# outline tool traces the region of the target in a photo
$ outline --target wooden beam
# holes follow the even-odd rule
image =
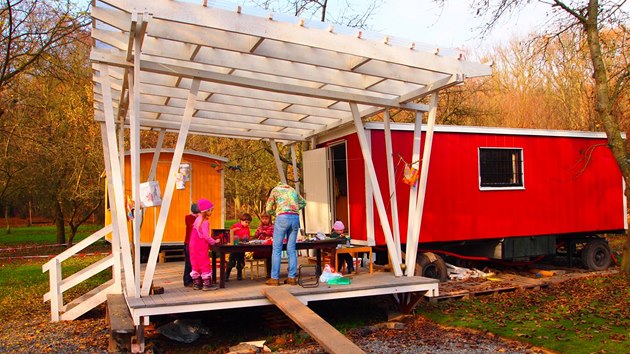
[[[398,216],[397,197],[396,190],[395,175],[393,157],[392,141],[390,125],[390,114],[387,108],[384,112],[384,116],[383,120],[384,124],[385,150],[388,175],[389,195],[390,196],[389,201],[391,207],[392,225],[395,245],[397,254],[402,255],[400,234]]]
[[[184,66],[179,62],[164,58],[159,58],[160,62],[146,61],[141,61],[142,70],[154,73],[187,78],[196,77],[202,80],[248,88],[270,91],[280,93],[334,100],[335,101],[354,102],[368,105],[388,107],[403,108],[403,106],[396,100],[361,94],[306,87],[238,76],[223,74],[211,71],[202,65],[196,65]],[[107,64],[123,67],[129,65],[119,57],[111,55],[102,51],[94,49],[91,53],[90,58],[95,61],[109,63]]]
[[[149,174],[147,181],[154,181],[156,176],[158,161],[159,163],[159,158],[163,144],[165,136],[166,130],[164,129],[160,129],[158,136],[158,138],[153,156],[152,162]]]
[[[129,244],[127,222],[125,212],[126,209],[124,204],[125,200],[123,181],[122,177],[120,155],[118,152],[113,109],[111,105],[112,100],[108,74],[106,65],[100,65],[99,70],[101,74],[101,81],[104,104],[104,115],[109,156],[107,156],[111,164],[112,174],[107,176],[112,179],[115,204],[111,210],[113,211],[113,217],[112,222],[117,222],[120,233],[120,240],[122,251],[122,261],[125,274],[125,288],[129,296],[136,296],[134,283],[135,277],[131,255],[131,249]]]
[[[276,165],[279,176],[280,179],[283,184],[287,184],[287,180],[280,157],[277,145],[275,140],[273,139],[269,139],[269,143],[271,147]]]
[[[350,103],[350,107],[352,112],[359,142],[367,171],[371,184],[372,191],[377,208],[377,211],[382,228],[385,235],[385,239],[390,257],[392,261],[393,272],[397,276],[402,276],[401,263],[401,259],[399,254],[397,254],[390,225],[385,208],[383,200],[369,147],[367,141],[366,135],[356,103]]]
[[[177,171],[181,162],[185,145],[195,108],[200,81],[195,78],[192,84],[182,122],[173,156],[162,203],[155,230],[150,252],[145,271],[145,274],[142,286],[142,295],[145,296],[149,295],[150,288],[152,283],[160,247],[162,240],[171,203],[174,194]]]
[[[130,144],[131,174],[131,187],[135,213],[132,222],[132,232],[134,251],[134,274],[138,274],[135,278],[135,293],[140,294],[140,265],[141,261],[140,230],[143,215],[142,211],[140,192],[140,116],[140,89],[139,91],[141,73],[140,62],[140,47],[141,41],[140,36],[144,34],[135,31],[136,28],[140,29],[142,26],[142,17],[134,12],[132,16],[133,39],[130,39],[130,46],[132,44],[135,55],[131,57],[131,47],[129,50],[127,59],[133,59],[133,70],[129,74],[129,97],[131,105],[129,134]]]
[[[430,105],[431,109],[428,115],[426,137],[423,149],[423,153],[422,164],[418,189],[418,196],[415,207],[416,213],[415,217],[417,221],[414,225],[414,229],[412,235],[412,239],[407,242],[406,262],[407,264],[407,276],[414,276],[417,252],[425,199],[431,154],[438,101],[438,92],[432,94]]]
[[[262,289],[263,294],[274,304],[321,345],[326,352],[333,354],[356,354],[365,353],[364,351],[339,332],[332,326],[292,295],[288,290],[278,287],[267,287]]]
[[[432,53],[413,50],[401,46],[387,45],[380,42],[361,39],[332,32],[299,26],[294,23],[271,21],[265,18],[238,13],[217,8],[205,7],[188,3],[167,1],[154,2],[146,3],[147,11],[151,12],[154,18],[172,22],[173,27],[182,22],[197,26],[201,32],[205,28],[213,28],[233,33],[237,33],[333,51],[361,57],[426,69],[431,71],[447,73],[463,73],[470,77],[488,75],[492,72],[489,66],[446,57],[437,57]],[[138,5],[132,0],[104,0],[103,2],[115,7],[125,9],[130,9]]]
[[[111,227],[112,225],[111,241],[110,239],[111,244],[112,254],[114,257],[114,263],[112,269],[112,277],[116,291],[122,293],[122,279],[121,256],[121,249],[120,236],[121,234],[118,223],[112,218]],[[100,123],[104,160],[104,164],[107,178],[107,195],[110,208],[110,216],[112,215],[111,206],[117,205],[116,204],[113,192],[114,188],[113,185],[112,170],[109,158],[110,154],[108,143],[106,127],[105,123]]]
[[[416,203],[418,196],[418,189],[417,183],[410,187],[409,190],[408,214],[407,231],[406,235],[407,243],[407,247],[411,247],[409,245],[413,238],[413,234],[416,229],[415,225],[419,222],[416,217]],[[420,171],[420,158],[422,126],[422,115],[417,111],[414,126],[413,141],[412,146],[410,166],[409,167]],[[407,276],[414,273],[408,271],[411,269],[409,268],[410,264],[406,263]],[[406,262],[408,261],[409,257],[406,257]],[[407,255],[408,251],[404,254]]]

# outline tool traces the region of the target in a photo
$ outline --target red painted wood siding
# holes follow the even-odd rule
[[[624,229],[622,177],[604,139],[435,132],[421,233],[421,242],[437,242],[596,231]],[[479,189],[478,147],[502,147],[523,149],[525,189],[483,191]],[[351,231],[354,239],[365,234],[365,173],[356,135],[347,136],[348,143]],[[402,182],[403,164],[396,158],[399,154],[407,161],[411,161],[412,131],[392,131],[402,241],[406,240],[409,187]],[[387,175],[383,130],[371,130],[371,138],[373,159],[388,213],[392,210],[388,200]],[[374,220],[377,245],[385,243],[375,205]]]

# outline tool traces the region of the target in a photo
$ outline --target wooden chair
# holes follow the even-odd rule
[[[267,260],[265,259],[246,259],[245,262],[245,266],[243,270],[248,269],[250,273],[250,279],[253,280],[254,278],[254,270],[256,273],[256,278],[260,278],[260,268],[262,267],[264,276],[267,277]]]

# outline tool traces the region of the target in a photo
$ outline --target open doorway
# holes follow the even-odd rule
[[[347,166],[346,142],[340,143],[330,147],[331,166],[332,166],[331,170],[333,185],[332,202],[332,211],[333,221],[338,220],[343,222],[349,233],[348,189]]]

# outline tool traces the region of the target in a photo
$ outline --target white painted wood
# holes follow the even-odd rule
[[[300,189],[300,184],[298,167],[297,162],[297,154],[295,144],[290,145],[292,161],[293,173],[293,179],[296,191],[300,194],[301,194]]]
[[[174,23],[185,22],[199,26],[214,28],[230,32],[245,34],[334,51],[342,53],[415,67],[421,67],[438,72],[461,72],[471,77],[481,75],[490,75],[490,66],[465,62],[455,58],[437,57],[433,53],[411,50],[407,48],[388,45],[375,41],[362,40],[352,36],[341,35],[337,33],[297,26],[293,23],[286,23],[278,21],[270,21],[261,17],[252,16],[210,7],[194,6],[188,3],[172,1],[153,1],[147,5],[147,10],[152,13],[154,18],[170,21]],[[108,0],[103,2],[119,8],[132,8],[134,4],[131,0]]]
[[[112,266],[114,261],[113,255],[110,254],[96,262],[83,269],[79,270],[63,280],[60,288],[62,292],[64,292],[84,281],[106,269]]]
[[[238,137],[252,139],[266,139],[271,137],[279,141],[304,141],[303,137],[297,134],[288,133],[260,132],[235,128],[221,128],[200,124],[191,124],[191,128],[198,134],[216,136],[231,137],[233,138]],[[149,127],[159,129],[165,129],[169,132],[178,132],[181,125],[180,122],[174,121],[147,119],[141,119],[141,123],[143,127]],[[104,121],[104,116],[98,112],[95,112],[95,121]]]
[[[337,101],[353,102],[377,106],[403,108],[400,101],[396,99],[381,98],[371,95],[339,91],[339,87],[335,90],[329,89],[314,88],[245,77],[225,74],[214,72],[207,65],[197,64],[188,64],[170,59],[154,57],[152,61],[142,60],[141,67],[146,71],[157,74],[188,77],[197,77],[203,80],[220,83],[281,93],[326,99],[331,99]],[[129,66],[123,57],[115,56],[93,48],[90,59],[94,61],[122,67]]]
[[[60,261],[54,257],[49,263],[52,262],[48,267],[49,275],[49,289],[51,308],[51,322],[58,322],[60,319],[60,311],[63,305],[63,295],[60,289],[62,278]],[[46,297],[44,297],[44,301],[46,301]]]
[[[141,291],[142,296],[147,296],[149,293],[157,261],[159,250],[166,224],[166,221],[175,189],[176,174],[181,162],[185,145],[195,108],[200,80],[194,79],[189,95],[186,110],[182,122],[171,164],[158,219],[155,230]]]
[[[78,302],[76,306],[65,312],[61,316],[61,320],[73,320],[79,317],[95,307],[99,305],[107,300],[107,294],[114,293],[115,289],[114,283],[102,290],[86,299],[82,299],[82,301]]]
[[[111,227],[111,244],[112,254],[114,257],[114,264],[112,270],[112,277],[116,285],[119,292],[122,292],[122,277],[121,256],[120,233],[117,222],[113,222],[105,227]],[[109,158],[110,154],[105,123],[100,123],[104,160],[104,164],[106,172],[106,176],[112,176],[111,164]],[[108,197],[110,213],[112,206],[116,205],[114,196],[111,191],[114,189],[112,181],[112,178],[107,178]]]
[[[387,215],[377,179],[375,170],[362,121],[356,103],[351,102],[350,105],[357,131],[357,135],[361,148],[368,174],[371,181],[372,190],[377,208],[377,212],[381,223],[384,234],[394,273],[395,276],[402,276],[402,271],[400,265],[401,260],[399,255],[397,254],[389,221]]]
[[[119,154],[117,150],[117,145],[113,109],[111,103],[111,94],[108,75],[106,74],[107,70],[107,66],[103,65],[99,65],[99,70],[102,74],[101,78],[101,82],[104,105],[104,115],[107,134],[108,146],[113,148],[109,148],[109,160],[111,164],[112,176],[111,174],[115,203],[112,207],[113,215],[112,222],[117,222],[121,237],[119,237],[122,251],[122,262],[125,275],[125,289],[130,296],[135,296],[134,278],[135,278],[131,256],[131,250],[128,237],[128,232],[124,202],[125,197],[123,183],[121,166],[124,166],[124,154]],[[120,157],[122,157],[122,165]]]
[[[287,178],[284,172],[282,160],[281,162],[280,158],[278,148],[275,140],[270,138],[269,143],[273,153],[275,163],[277,168],[278,174],[280,180],[283,184],[287,184]]]
[[[365,185],[366,215],[366,229],[367,234],[366,236],[368,245],[372,246],[376,245],[375,234],[375,221],[376,219],[374,213],[374,204],[373,200],[374,196],[372,191],[373,189],[367,167],[364,162]],[[367,141],[371,152],[371,135],[366,135]]]
[[[164,129],[160,129],[158,136],[158,138],[154,152],[151,166],[149,174],[147,181],[154,181],[156,176],[157,167],[165,136],[166,130]]]
[[[43,271],[48,271],[54,266],[55,262],[62,262],[68,259],[82,250],[104,237],[108,233],[112,232],[112,228],[111,224],[110,224],[75,244],[61,253],[56,256],[42,266]]]
[[[422,122],[422,115],[420,112],[416,112],[416,118],[413,126],[414,128],[411,159],[408,163],[414,168],[418,170],[420,169],[420,154],[421,144]],[[408,213],[407,217],[408,219],[406,237],[406,244],[408,248],[410,243],[413,239],[413,233],[415,229],[414,225],[418,222],[415,217],[416,213],[415,209],[418,196],[417,182],[414,186],[410,186],[409,196]],[[409,274],[409,264],[407,264],[407,274]],[[410,257],[406,257],[407,260]]]
[[[384,129],[385,145],[385,151],[388,175],[389,197],[389,202],[391,209],[393,234],[394,236],[394,242],[396,246],[396,251],[400,258],[402,254],[398,214],[397,197],[395,179],[395,174],[393,158],[392,139],[390,125],[390,115],[389,110],[385,110],[383,119],[385,130]]]
[[[438,101],[438,92],[432,94],[430,102],[431,108],[428,115],[427,124],[427,130],[423,150],[423,155],[418,188],[418,197],[416,201],[415,212],[415,219],[414,228],[411,240],[407,242],[406,265],[407,263],[407,276],[414,276],[417,252],[422,220],[424,204],[425,199],[431,154],[434,132],[434,127],[436,118]]]
[[[501,135],[534,136],[563,137],[572,137],[592,139],[597,139],[606,138],[605,133],[599,132],[592,132],[557,130],[530,129],[518,128],[501,128],[489,127],[467,126],[443,125],[435,125],[434,132],[448,132],[453,133],[476,134]],[[413,131],[414,127],[411,123],[396,123],[391,125],[392,129],[404,131]],[[370,122],[365,125],[366,129],[383,129],[382,123],[378,122]],[[626,138],[626,134],[624,132],[621,137]]]
[[[137,11],[132,14],[132,27],[134,27],[134,31],[130,31],[130,44],[127,59],[131,59],[131,44],[133,44],[133,70],[129,76],[129,97],[131,106],[129,134],[130,138],[131,176],[132,197],[134,202],[134,218],[132,221],[132,233],[134,253],[134,274],[139,275],[135,277],[135,293],[140,294],[140,255],[141,251],[140,238],[140,229],[143,214],[140,199],[140,151],[140,91],[138,88],[141,78],[140,62],[142,34],[135,32],[135,27],[140,27],[143,22],[142,17],[138,18]],[[133,20],[135,16],[136,21]]]
[[[306,233],[315,233],[319,231],[326,233],[330,231],[332,223],[330,212],[331,211],[330,190],[330,180],[327,148],[320,148],[303,152],[302,158],[303,164],[304,192],[304,196],[307,202],[305,209],[305,227]]]

